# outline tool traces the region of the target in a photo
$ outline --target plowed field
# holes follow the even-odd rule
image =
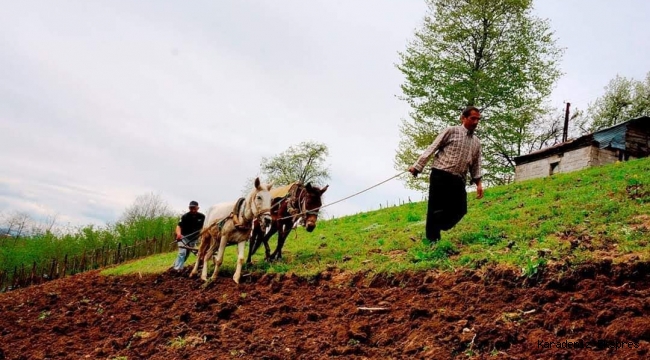
[[[431,272],[399,275],[394,277],[351,275],[333,269],[314,279],[275,275],[248,275],[237,286],[225,272],[216,281],[203,288],[201,280],[187,278],[188,268],[182,276],[170,273],[145,276],[107,277],[91,272],[0,295],[0,359],[231,359],[236,358],[259,359],[447,359],[451,358],[538,359],[644,359],[650,357],[650,265],[646,263],[620,266],[603,263],[584,266],[575,270],[549,269],[544,276],[530,280],[511,270],[498,269],[449,273]]]

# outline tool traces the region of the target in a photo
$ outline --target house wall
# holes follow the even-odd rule
[[[650,154],[650,124],[646,123],[636,123],[628,125],[628,130],[626,136],[626,147],[627,151],[631,156],[639,158],[649,156]]]
[[[528,163],[516,166],[515,173],[515,181],[521,181],[535,178],[539,178],[549,176],[552,163],[559,162],[558,166],[555,168],[554,173],[564,173],[579,170],[589,166],[594,156],[600,159],[599,161],[607,161],[606,154],[601,155],[599,149],[593,146],[588,146],[570,151],[568,151],[563,154],[554,155]],[[617,159],[614,153],[614,161]]]
[[[596,147],[592,147],[591,156],[591,162],[590,166],[599,166],[609,164],[618,161],[618,156],[616,150],[600,149]]]

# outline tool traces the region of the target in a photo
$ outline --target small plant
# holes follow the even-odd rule
[[[447,259],[449,255],[457,254],[458,252],[454,244],[447,240],[440,240],[435,246],[432,250],[417,250],[414,255],[414,262],[437,260]],[[428,240],[425,239],[425,242],[428,243]]]
[[[42,311],[39,316],[38,318],[39,320],[43,320],[47,318],[51,313],[50,311]]]
[[[406,217],[407,222],[413,222],[420,221],[422,217],[420,214],[409,212]]]
[[[545,266],[547,262],[547,260],[543,258],[539,258],[535,260],[531,259],[527,259],[526,263],[522,269],[522,274],[526,277],[530,278],[538,274],[539,270]]]
[[[187,342],[185,339],[179,336],[178,337],[170,341],[170,346],[173,348],[181,348],[185,346]]]

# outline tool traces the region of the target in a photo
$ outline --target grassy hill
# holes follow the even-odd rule
[[[611,259],[615,263],[623,261],[648,260],[650,251],[647,243],[650,230],[650,159],[642,159],[565,174],[486,189],[484,198],[478,201],[473,193],[468,194],[468,215],[451,231],[443,233],[443,240],[432,246],[423,241],[426,211],[426,202],[413,203],[336,219],[319,221],[316,230],[311,234],[300,228],[290,234],[283,251],[284,259],[280,263],[268,264],[263,261],[263,248],[253,257],[254,265],[246,270],[274,273],[293,273],[310,277],[333,266],[345,270],[395,273],[406,270],[475,268],[498,264],[517,267],[523,275],[532,276],[545,266],[553,264],[574,265],[593,260]],[[160,272],[171,266],[176,253],[168,253],[102,271],[107,275]],[[221,275],[232,274],[236,259],[236,247],[227,247]],[[192,266],[196,258],[192,255],[186,264]],[[271,247],[275,247],[277,236],[271,240]]]

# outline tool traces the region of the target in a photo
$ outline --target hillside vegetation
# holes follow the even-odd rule
[[[152,219],[145,218],[125,223],[112,224],[105,227],[86,226],[66,234],[59,234],[47,231],[43,233],[18,238],[14,237],[8,237],[0,238],[0,271],[12,272],[16,267],[24,266],[30,270],[33,263],[47,266],[52,259],[63,260],[66,255],[70,259],[74,256],[81,256],[84,252],[89,253],[97,249],[116,249],[120,243],[122,247],[131,245],[138,240],[170,238],[177,221],[177,217],[161,217]]]
[[[517,267],[525,277],[535,275],[546,265],[557,263],[571,266],[593,260],[611,259],[615,263],[623,261],[648,260],[649,250],[647,243],[650,226],[650,159],[640,159],[576,172],[486,189],[484,199],[477,200],[474,193],[468,194],[468,214],[453,230],[443,233],[443,240],[431,246],[424,239],[426,202],[409,203],[404,205],[330,220],[319,220],[316,230],[311,234],[300,228],[290,234],[283,251],[284,260],[268,265],[263,259],[263,248],[253,257],[254,265],[246,270],[276,273],[292,272],[298,275],[312,276],[334,266],[343,270],[393,273],[405,270],[474,268],[498,264]],[[133,273],[161,272],[171,266],[176,253],[167,253],[105,270],[102,274],[111,275]],[[236,247],[229,246],[226,251],[221,275],[232,274],[236,259]],[[196,257],[192,255],[185,266],[193,265]],[[275,248],[277,236],[271,240],[271,247]]]

